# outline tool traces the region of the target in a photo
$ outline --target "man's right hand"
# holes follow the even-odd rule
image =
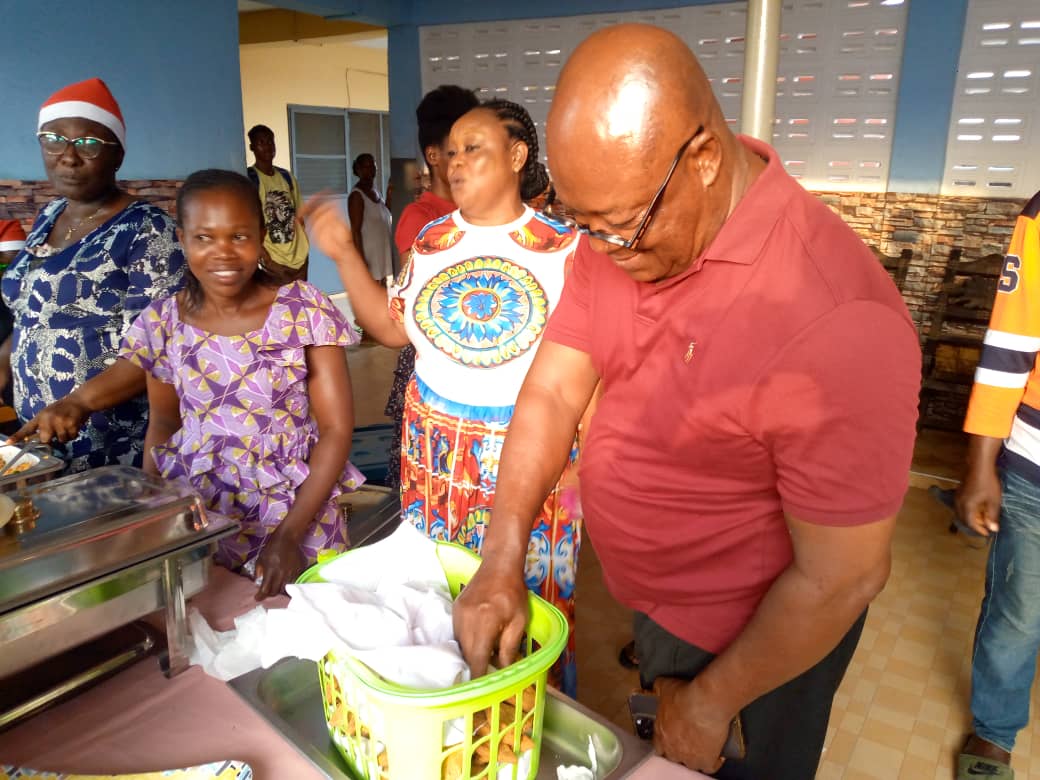
[[[55,439],[63,443],[69,442],[77,437],[81,428],[91,414],[91,410],[71,395],[63,398],[46,407],[35,417],[10,437],[9,442],[16,443],[24,440],[37,433],[41,442],[48,443]]]
[[[955,501],[957,511],[961,519],[975,531],[984,537],[999,531],[999,520],[1002,492],[1000,481],[995,467],[986,464],[969,469],[957,491]]]
[[[518,649],[526,627],[528,616],[528,592],[524,582],[522,569],[496,568],[490,560],[486,559],[455,601],[453,615],[455,635],[474,679],[485,674],[497,648],[497,667],[504,668],[516,660]]]

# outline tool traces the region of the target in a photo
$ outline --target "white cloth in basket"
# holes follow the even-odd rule
[[[318,661],[334,647],[344,648],[387,680],[418,689],[444,688],[468,680],[470,672],[453,637],[452,602],[448,585],[433,542],[406,523],[389,537],[327,564],[321,572],[326,582],[288,585],[287,590],[291,598],[288,608],[265,611],[260,607],[235,622],[240,630],[247,624],[250,630],[218,633],[202,629],[206,622],[196,613],[192,615],[197,648],[192,660],[201,663],[207,672],[224,680],[262,665],[265,669],[284,657],[297,657]]]

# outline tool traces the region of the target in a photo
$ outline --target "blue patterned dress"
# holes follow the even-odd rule
[[[148,303],[174,293],[182,284],[184,259],[174,231],[174,222],[163,210],[143,202],[134,202],[77,242],[48,256],[38,256],[67,201],[62,197],[45,206],[38,215],[23,250],[2,277],[0,290],[15,319],[11,362],[15,408],[20,419],[27,422],[49,404],[61,398],[114,362],[124,333]],[[147,422],[147,398],[143,395],[107,411],[93,414],[76,439],[65,446],[70,469],[74,471],[112,463],[140,465]]]

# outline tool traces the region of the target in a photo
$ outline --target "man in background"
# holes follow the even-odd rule
[[[276,147],[273,131],[265,125],[257,125],[248,130],[249,148],[255,156],[255,163],[247,169],[248,176],[257,185],[263,209],[266,228],[264,248],[275,267],[268,268],[277,275],[282,275],[292,279],[301,279],[306,277],[309,243],[305,233],[297,223],[296,214],[301,205],[301,197],[298,183],[288,170],[274,165]]]
[[[971,709],[974,728],[958,759],[958,778],[972,776],[1011,778],[1010,760],[1018,732],[1028,724],[1031,692],[1040,644],[1040,475],[1040,375],[1037,368],[1037,354],[1040,349],[1040,308],[1035,303],[1040,290],[1040,192],[1036,193],[1018,217],[997,291],[963,429],[971,435],[966,473],[956,496],[958,514],[977,534],[992,538],[987,565],[986,586],[976,632],[972,663]]]

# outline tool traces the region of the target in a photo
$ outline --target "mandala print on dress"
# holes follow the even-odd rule
[[[479,369],[502,365],[522,355],[536,343],[547,321],[548,303],[544,290],[530,272],[504,258],[489,256],[469,259],[451,266],[430,279],[419,292],[414,307],[415,322],[433,345],[459,363]]]

